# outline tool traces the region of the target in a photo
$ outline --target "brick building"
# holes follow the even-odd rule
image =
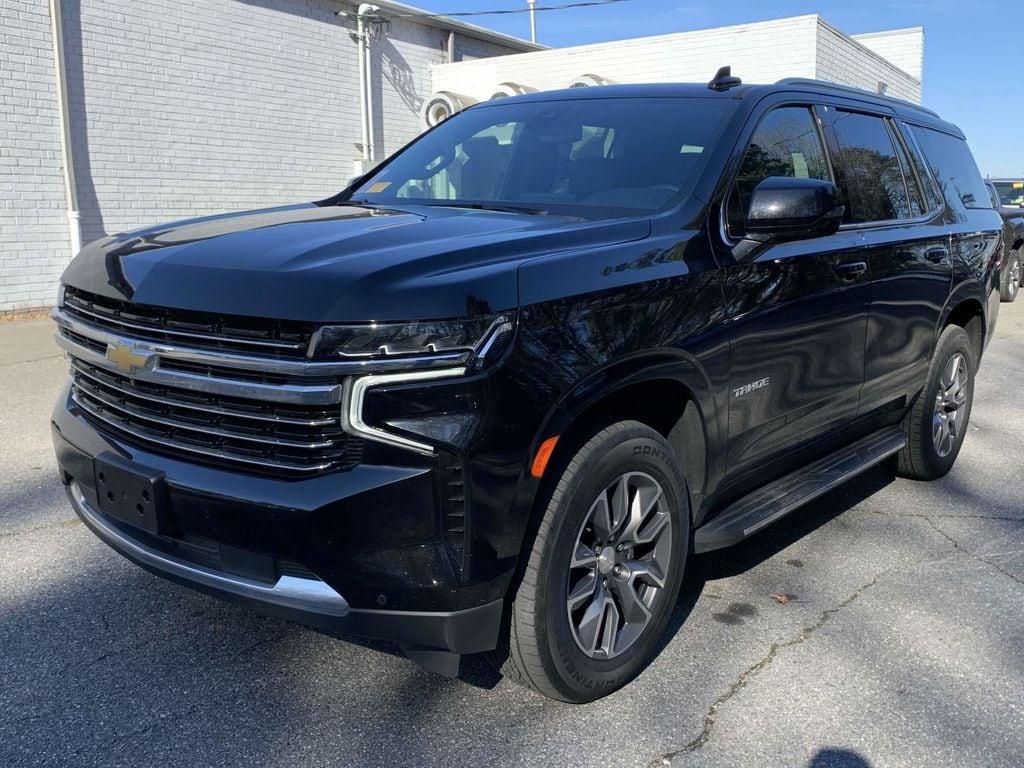
[[[159,221],[315,199],[337,191],[364,154],[354,0],[50,0],[61,12],[63,52],[55,56],[53,24],[47,0],[1,0],[0,17],[0,312],[51,305],[59,276],[71,255],[73,239],[68,210],[78,209],[81,242]],[[592,73],[615,82],[704,81],[723,63],[749,82],[769,82],[785,76],[820,77],[920,101],[923,37],[920,29],[848,37],[815,16],[553,50],[386,0],[377,0],[384,31],[369,43],[372,135],[376,159],[384,158],[422,130],[422,107],[433,91],[454,91],[470,101],[489,98],[501,83],[514,80],[532,88],[565,87],[571,77]],[[67,121],[61,121],[58,59],[64,62]],[[72,161],[65,170],[61,142],[65,132]]]

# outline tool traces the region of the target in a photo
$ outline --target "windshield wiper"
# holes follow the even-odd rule
[[[521,213],[532,215],[549,215],[548,211],[544,209],[527,206],[509,205],[476,201],[470,202],[454,202],[425,204],[431,207],[446,207],[496,211],[500,212]]]

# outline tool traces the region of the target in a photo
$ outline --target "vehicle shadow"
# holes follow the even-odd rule
[[[871,763],[855,751],[839,748],[830,748],[818,750],[808,764],[808,768],[871,768]]]
[[[658,654],[668,645],[683,626],[698,601],[708,582],[739,575],[751,570],[775,556],[794,543],[861,503],[893,482],[895,478],[891,466],[886,462],[859,475],[855,482],[848,482],[791,513],[744,542],[728,548],[698,555],[691,554],[682,590],[657,652]]]
[[[727,549],[690,557],[682,589],[665,631],[651,658],[655,659],[672,641],[685,624],[703,592],[707,582],[735,576],[753,569],[809,534],[867,499],[894,481],[893,471],[887,463],[875,467],[859,476],[856,482],[847,483],[797,510],[746,541]],[[500,681],[502,676],[493,662],[485,654],[463,657],[459,677],[461,681],[478,688],[493,689]],[[344,641],[403,657],[397,645],[344,636]]]

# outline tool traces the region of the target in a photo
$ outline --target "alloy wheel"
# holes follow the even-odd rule
[[[569,568],[566,607],[574,640],[583,653],[594,659],[611,659],[623,653],[637,641],[651,620],[656,602],[663,594],[672,554],[672,521],[663,489],[652,476],[639,472],[630,472],[620,476],[605,488],[592,503],[576,537],[574,553]]]
[[[961,433],[963,425],[963,408],[967,399],[968,374],[967,361],[962,353],[957,352],[947,362],[939,381],[939,390],[936,396],[932,425],[932,433],[935,450],[940,457],[945,457],[953,450]]]

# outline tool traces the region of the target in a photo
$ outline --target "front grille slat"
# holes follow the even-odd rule
[[[306,450],[313,450],[333,447],[333,440],[323,440],[315,442],[306,442],[275,437],[258,437],[235,431],[220,429],[213,426],[185,422],[178,418],[147,413],[122,403],[111,402],[99,394],[100,390],[88,390],[79,383],[78,393],[83,394],[102,409],[115,411],[131,421],[151,422],[157,424],[161,429],[184,430],[210,436],[216,438],[245,441],[268,446]]]
[[[259,354],[305,359],[314,328],[309,324],[279,321],[272,323],[257,319],[139,305],[98,296],[68,286],[65,290],[63,309],[69,315],[115,332],[150,341],[187,343],[191,348]]]
[[[232,464],[237,463],[263,469],[303,473],[315,473],[331,468],[330,461],[314,465],[255,459],[238,455],[232,452],[203,448],[166,438],[158,434],[151,434],[144,430],[110,419],[75,400],[78,406],[96,421],[108,427],[115,433],[135,438],[132,442],[140,441],[174,453],[189,453]]]
[[[363,440],[343,428],[340,395],[344,380],[340,372],[307,371],[305,353],[315,328],[296,323],[215,315],[120,302],[68,287],[58,316],[61,337],[71,357],[72,408],[99,431],[129,445],[199,463],[264,475],[298,478],[353,468],[363,460]],[[108,344],[134,349],[137,344],[156,358],[154,366],[116,368]],[[188,347],[178,346],[179,340],[187,340]]]
[[[157,330],[162,334],[170,335],[191,341],[213,341],[219,344],[224,342],[225,338],[205,333],[189,331],[179,331],[164,327],[156,329],[151,326],[126,321],[104,313],[95,312],[80,305],[72,302],[64,306],[74,314],[84,314],[104,325],[114,326],[116,330],[137,330],[147,332],[153,332]],[[231,338],[231,343],[288,350],[305,350],[305,345],[298,343],[288,343],[260,341],[242,338]]]
[[[145,382],[98,367],[80,359],[72,358],[72,400],[77,411],[96,428],[117,439],[155,452],[259,474],[302,478],[329,471],[350,469],[362,461],[363,441],[342,429],[340,407],[286,405],[207,394]]]
[[[158,406],[190,410],[203,414],[211,414],[278,425],[286,425],[300,427],[323,427],[338,424],[337,418],[326,417],[314,418],[299,418],[243,409],[241,402],[234,408],[213,405],[208,398],[184,390],[173,396],[165,394],[157,395],[150,390],[142,389],[137,381],[134,387],[125,387],[117,385],[115,377],[102,373],[96,369],[87,370],[83,364],[75,362],[74,367],[76,374],[123,396],[150,402]]]

